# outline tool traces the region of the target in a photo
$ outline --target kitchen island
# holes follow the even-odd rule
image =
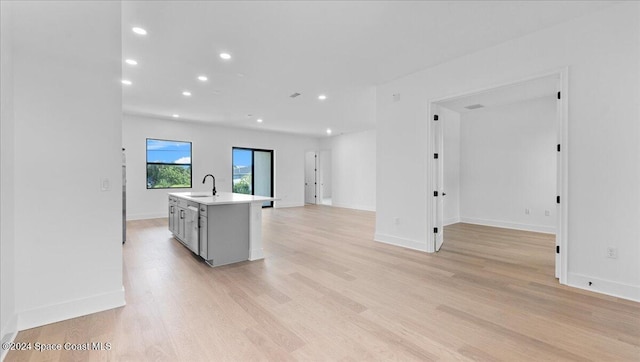
[[[220,192],[213,196],[211,192],[177,192],[169,194],[169,229],[176,239],[202,258],[212,267],[248,260],[258,260],[264,258],[262,243],[262,206],[264,202],[277,200],[276,198],[241,194]]]

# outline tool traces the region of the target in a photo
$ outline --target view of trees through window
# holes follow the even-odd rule
[[[147,139],[146,144],[147,176],[147,189],[162,188],[192,188],[191,142],[176,141],[152,139]]]
[[[232,189],[234,193],[252,194],[252,171],[253,155],[251,149],[233,148],[233,184]]]

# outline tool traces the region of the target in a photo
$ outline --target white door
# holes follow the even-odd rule
[[[437,105],[434,104],[434,111],[432,117],[432,135],[433,152],[431,158],[434,163],[433,185],[434,185],[433,195],[434,201],[434,227],[433,231],[434,235],[435,251],[439,251],[444,241],[444,229],[443,224],[444,216],[444,197],[445,193],[443,189],[444,181],[443,152],[444,128],[442,124],[444,121],[439,114]]]
[[[312,204],[317,204],[317,194],[316,190],[317,180],[317,155],[314,151],[310,151],[305,153],[305,203]]]
[[[556,105],[556,122],[557,126],[556,131],[557,136],[556,181],[556,195],[561,195],[561,190],[563,173],[562,144],[563,107],[561,93],[559,90]],[[562,207],[559,198],[556,201],[556,239],[555,262],[555,277],[560,279],[562,261],[560,252],[561,252],[560,248],[562,235]],[[557,89],[562,89],[561,79],[558,79],[557,85]]]

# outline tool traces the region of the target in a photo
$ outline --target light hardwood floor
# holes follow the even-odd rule
[[[265,260],[211,269],[170,236],[165,219],[129,222],[128,240],[124,247],[124,278],[127,306],[18,333],[17,342],[65,343],[111,342],[110,352],[10,352],[5,361],[106,361],[131,361],[162,360],[174,361],[335,360],[489,360],[522,361],[561,360],[640,361],[640,304],[558,285],[553,276],[553,241],[550,235],[462,224],[446,227],[444,249],[434,255],[373,242],[375,213],[320,206],[300,208],[263,210]]]

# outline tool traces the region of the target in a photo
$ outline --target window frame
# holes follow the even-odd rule
[[[151,138],[147,137],[145,141],[145,159],[146,163],[145,172],[145,182],[147,190],[156,190],[179,189],[191,189],[193,186],[193,141],[168,140],[170,139]],[[189,166],[190,172],[190,182],[188,187],[149,187],[148,178],[148,168],[149,164],[154,165],[181,166]],[[190,163],[188,164],[169,163],[163,162],[148,162],[148,144],[149,140],[156,141],[162,141],[189,144],[189,151]]]

